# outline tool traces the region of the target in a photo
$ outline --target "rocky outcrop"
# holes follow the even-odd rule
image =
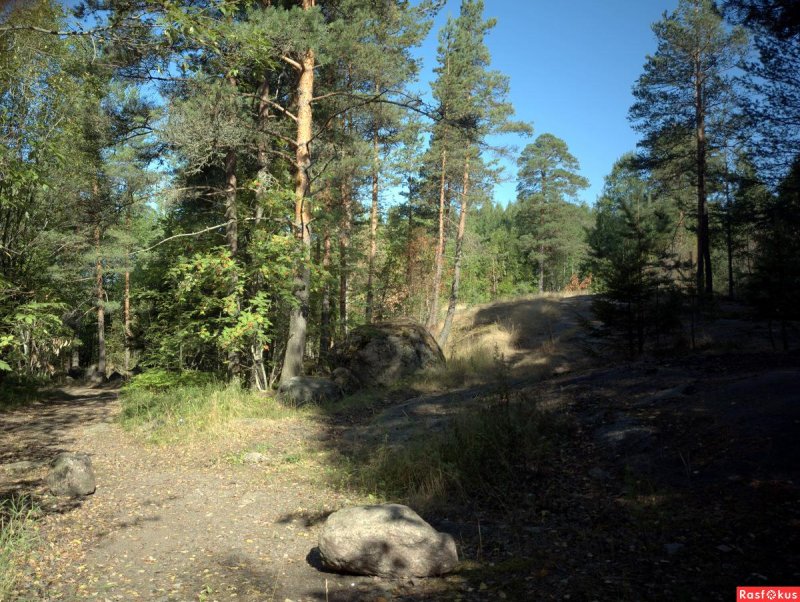
[[[96,486],[91,460],[86,453],[69,453],[65,452],[58,455],[51,463],[47,479],[48,488],[53,495],[60,496],[79,497],[89,495],[95,492]]]
[[[387,386],[427,368],[435,366],[445,362],[443,353],[435,340],[423,326],[410,320],[397,320],[387,322],[365,325],[355,328],[348,336],[342,347],[337,352],[337,363],[348,370],[366,387],[379,386]]]
[[[448,573],[454,569],[458,561],[455,542],[450,535],[438,532],[407,506],[395,504],[350,507],[331,514],[327,519],[320,534],[319,549],[322,564],[329,569],[348,573],[386,577],[424,577]]]

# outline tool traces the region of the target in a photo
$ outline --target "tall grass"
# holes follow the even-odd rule
[[[27,555],[32,549],[36,540],[36,534],[33,523],[34,519],[38,514],[38,510],[31,504],[30,497],[15,497],[10,499],[0,500],[0,600],[9,600],[20,579],[21,568],[24,564]]]
[[[384,444],[376,450],[366,448],[354,451],[346,468],[345,481],[350,486],[384,499],[402,500],[424,509],[446,506],[451,502],[481,499],[503,506],[511,502],[507,492],[524,479],[533,478],[547,462],[558,441],[571,427],[561,414],[539,410],[531,399],[517,399],[512,401],[499,401],[477,410],[466,411],[442,432],[424,434],[401,445]]]
[[[120,397],[122,406],[121,423],[127,430],[137,432],[153,443],[176,443],[200,437],[211,438],[225,434],[225,428],[232,420],[249,418],[276,419],[292,415],[292,410],[282,405],[274,398],[262,393],[242,389],[237,385],[214,383],[175,386],[155,389],[137,385],[134,379],[132,386],[124,387]]]
[[[486,384],[497,384],[501,383],[509,378],[509,366],[504,354],[497,343],[491,346],[482,341],[477,344],[468,345],[459,350],[458,354],[451,355],[445,363],[429,369],[414,377],[411,382],[415,389],[426,392],[455,389]]]

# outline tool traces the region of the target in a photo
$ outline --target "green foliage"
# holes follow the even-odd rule
[[[263,291],[248,299],[244,308],[237,304],[244,291],[245,274],[242,266],[231,259],[228,249],[218,248],[205,253],[198,253],[190,258],[182,258],[167,271],[168,291],[159,294],[157,299],[158,323],[147,335],[154,337],[152,349],[144,359],[145,363],[174,367],[179,369],[199,367],[212,370],[229,349],[241,350],[251,343],[265,345],[270,340],[269,299]]]
[[[761,314],[781,324],[782,346],[788,350],[787,325],[789,321],[800,319],[800,159],[797,159],[790,174],[781,184],[778,195],[767,204],[764,212],[758,250],[755,260],[755,269],[748,283],[748,298],[759,310]]]
[[[561,290],[569,281],[573,274],[577,274],[587,255],[586,237],[585,230],[590,224],[590,215],[587,207],[570,203],[578,191],[588,186],[588,181],[578,173],[580,163],[569,151],[565,142],[551,134],[542,134],[533,143],[526,146],[518,160],[519,170],[517,187],[519,208],[516,231],[523,260],[535,274],[540,293],[546,290]]]
[[[675,267],[670,248],[672,239],[674,221],[663,205],[653,199],[651,185],[635,167],[631,156],[626,156],[616,163],[611,175],[607,177],[603,196],[598,202],[596,225],[589,235],[593,258],[593,270],[597,278],[600,294],[594,302],[594,311],[608,328],[607,334],[624,342],[630,355],[644,352],[645,343],[678,326],[679,298],[671,270]]]
[[[184,370],[180,372],[172,372],[162,369],[154,368],[133,376],[125,386],[123,391],[132,392],[157,392],[180,387],[198,387],[214,383],[213,375],[208,373],[190,370]]]
[[[135,384],[124,389],[121,395],[122,411],[120,417],[123,427],[152,443],[163,444],[180,443],[197,439],[223,437],[230,433],[231,424],[236,420],[252,418],[267,419],[279,419],[290,415],[294,412],[286,408],[275,399],[262,393],[241,389],[237,383],[226,385],[218,383],[200,384],[182,384],[179,377],[156,374],[151,378],[161,383],[168,382],[169,388],[155,388]],[[207,378],[196,374],[187,379],[199,383]]]
[[[15,370],[19,375],[27,377],[40,377],[54,373],[59,354],[72,347],[72,332],[64,325],[62,317],[66,309],[66,304],[50,302],[30,302],[18,306],[10,313],[0,319],[0,371]]]

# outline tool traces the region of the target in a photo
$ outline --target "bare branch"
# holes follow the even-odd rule
[[[302,65],[293,59],[283,54],[280,58],[295,69],[299,71],[302,71],[303,69]]]

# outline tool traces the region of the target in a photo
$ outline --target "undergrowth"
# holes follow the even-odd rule
[[[22,379],[18,378],[14,375],[8,375],[0,383],[0,411],[10,409],[21,405],[25,405],[34,401],[40,396],[40,388],[48,383],[43,379]]]
[[[38,513],[28,497],[16,497],[0,501],[0,600],[10,599],[20,579],[21,568],[24,564],[28,554],[32,549],[36,540],[36,534],[33,523]]]
[[[123,388],[120,397],[122,408],[120,420],[124,428],[138,432],[152,443],[176,443],[198,437],[212,437],[222,435],[226,432],[226,427],[232,420],[252,418],[257,419],[277,419],[293,415],[293,411],[279,403],[276,399],[262,393],[243,389],[237,385],[212,382],[201,384],[174,384],[163,387],[163,379],[157,378],[158,386],[148,386],[153,379],[143,379],[145,373]]]
[[[522,489],[518,486],[526,480],[534,478],[548,461],[557,441],[570,428],[567,420],[560,414],[539,410],[532,399],[509,400],[501,398],[478,410],[467,410],[442,432],[427,433],[401,445],[385,444],[376,450],[372,448],[356,449],[337,475],[345,484],[379,498],[405,501],[419,508],[432,509],[455,503],[483,500],[503,507],[513,502],[508,492]]]

